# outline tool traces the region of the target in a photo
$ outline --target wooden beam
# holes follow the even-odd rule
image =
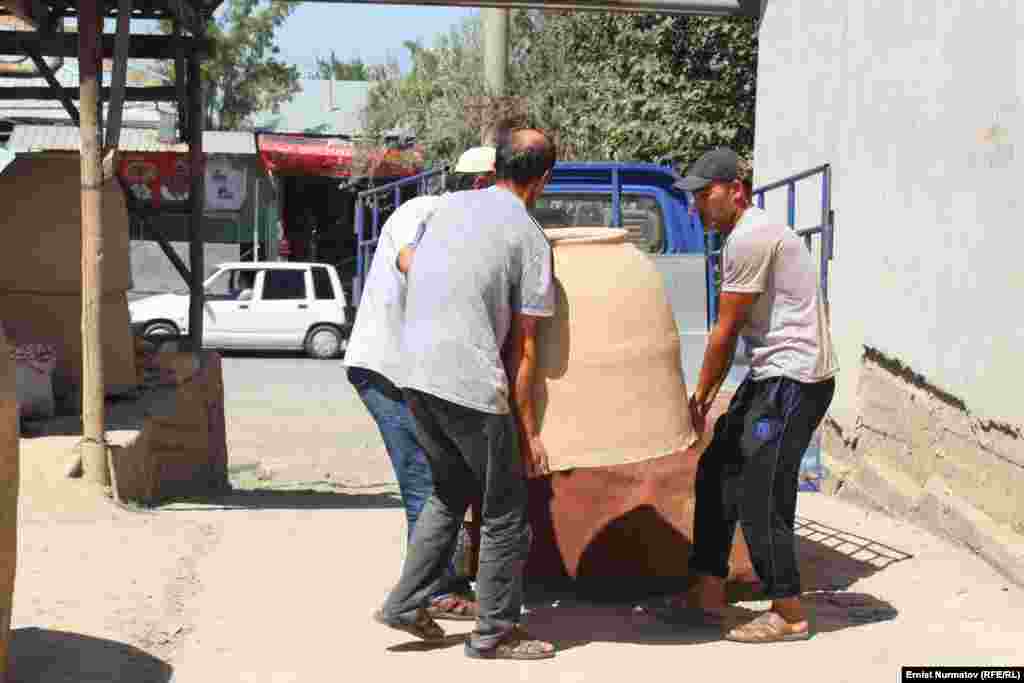
[[[191,213],[189,218],[191,293],[189,311],[189,326],[192,351],[197,352],[202,349],[204,317],[203,313],[205,292],[203,287],[204,263],[204,245],[202,228],[205,199],[205,175],[203,145],[203,120],[204,104],[200,59],[191,59],[188,64],[189,124],[189,145],[191,178],[190,197]]]
[[[177,20],[174,24],[174,36],[177,42],[177,48],[174,65],[175,86],[177,94],[178,130],[179,140],[190,140],[188,116],[189,112],[187,92],[187,74],[186,57],[181,34],[181,23]]]
[[[171,0],[170,4],[171,8],[174,13],[179,24],[194,35],[200,35],[205,29],[204,20],[191,4],[186,0]]]
[[[160,209],[144,207],[126,182],[121,176],[116,176],[123,191],[130,219],[139,220],[144,230],[153,236],[162,250],[182,277],[187,285],[191,287],[192,281],[191,275],[188,267],[173,248],[162,229],[156,224],[150,221],[149,218],[164,213]]]
[[[114,149],[118,148],[122,122],[127,80],[127,70],[128,52],[130,45],[130,23],[132,4],[132,0],[119,0],[119,8],[115,38],[115,51],[112,70],[110,96],[110,103],[108,109],[108,121],[106,131],[106,147]]]
[[[25,54],[30,49],[35,49],[42,57],[76,57],[78,52],[79,34],[58,32],[51,35],[45,35],[35,31],[0,31],[0,54]],[[137,34],[132,37],[131,48],[128,57],[135,59],[173,59],[176,53],[176,45],[173,36],[153,34]],[[189,57],[196,55],[210,55],[213,51],[213,42],[205,38],[191,37],[185,39],[184,49]],[[103,58],[113,58],[115,51],[115,35],[105,35],[100,38]]]
[[[145,231],[154,237],[160,247],[188,286],[192,287],[192,276],[188,267],[171,245],[166,236],[161,229],[146,216],[136,212],[133,215],[135,219],[140,221]]]
[[[78,4],[80,36],[79,73],[82,98],[80,131],[81,145],[82,287],[81,333],[82,337],[82,411],[83,434],[81,449],[85,479],[99,486],[109,485],[109,479],[105,434],[105,383],[103,359],[102,318],[103,271],[102,170],[97,114],[100,102],[98,74],[99,0],[80,0]]]
[[[24,86],[0,87],[0,101],[33,99],[38,100],[48,100],[69,98],[73,102],[81,99],[80,89],[75,87],[62,87],[58,86],[57,91],[50,87],[34,86]],[[174,102],[177,98],[177,89],[172,86],[155,86],[151,87],[125,87],[124,101],[145,102]],[[111,97],[111,87],[100,88],[100,95],[104,101],[109,101]]]
[[[28,55],[34,63],[37,69],[43,76],[49,85],[49,89],[54,97],[60,100],[71,119],[76,126],[80,125],[78,111],[71,98],[57,80],[52,70],[42,57],[37,52],[30,50]]]

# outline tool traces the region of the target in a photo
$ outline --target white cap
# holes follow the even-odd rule
[[[468,148],[460,157],[453,171],[456,173],[468,173],[477,174],[494,172],[495,164],[496,151],[494,147],[486,146]]]

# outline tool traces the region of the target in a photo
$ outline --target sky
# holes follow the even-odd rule
[[[303,71],[313,68],[317,56],[328,58],[333,48],[339,60],[347,60],[358,57],[368,64],[384,63],[390,55],[396,57],[404,70],[409,66],[408,53],[402,46],[404,41],[420,39],[428,46],[433,44],[435,36],[446,32],[465,18],[479,12],[476,8],[441,7],[402,5],[374,5],[327,2],[302,2],[278,31],[277,43],[285,60],[296,65]]]

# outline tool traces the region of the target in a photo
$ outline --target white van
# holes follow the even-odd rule
[[[273,262],[237,262],[220,264],[216,272],[204,283],[205,295],[203,345],[209,348],[263,350],[303,350],[311,357],[324,359],[337,357],[343,351],[351,326],[346,317],[346,298],[336,269],[331,265],[315,263]],[[176,293],[157,295],[131,302],[129,308],[132,325],[141,328],[143,336],[188,334],[189,297],[186,289]]]

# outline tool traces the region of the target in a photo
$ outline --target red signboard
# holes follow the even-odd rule
[[[353,176],[389,177],[407,177],[421,172],[423,164],[422,149],[394,149],[378,148],[368,149],[343,138],[308,137],[301,135],[271,134],[258,134],[257,141],[260,157],[267,170],[278,175],[298,175],[346,178]]]
[[[123,153],[119,158],[119,174],[131,189],[135,197],[147,206],[159,207],[164,202],[183,202],[189,199],[191,180],[191,173],[189,155],[185,153],[173,152],[139,152],[137,153]]]

